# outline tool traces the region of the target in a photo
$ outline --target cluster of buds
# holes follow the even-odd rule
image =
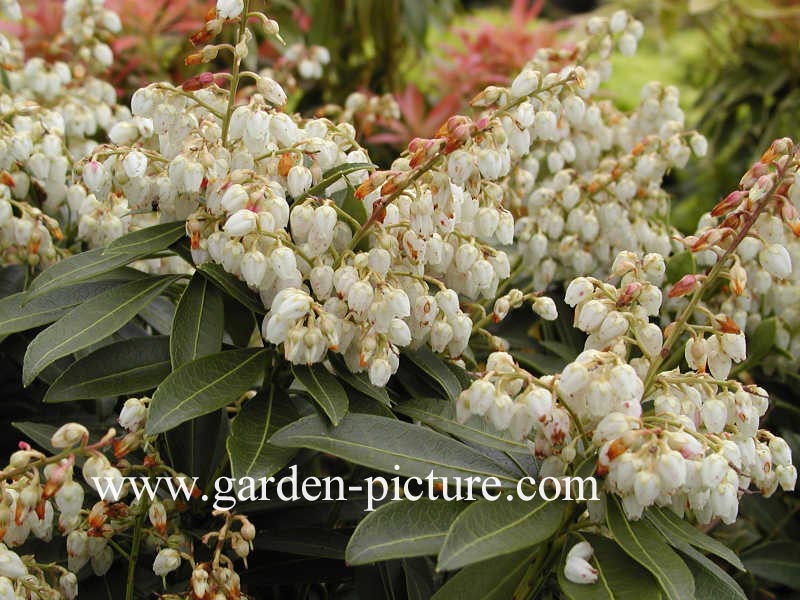
[[[635,40],[641,36],[641,24],[618,12],[610,19],[591,19],[587,26],[593,37],[574,52],[586,52],[589,47],[596,48],[600,59],[596,64],[583,63],[582,88],[550,91],[518,106],[505,124],[510,137],[523,135],[518,151],[524,156],[506,184],[510,189],[510,206],[517,214],[517,250],[534,282],[535,289],[545,289],[552,281],[564,281],[583,274],[605,279],[614,256],[624,250],[668,256],[671,252],[668,196],[661,184],[667,170],[685,165],[692,152],[702,157],[708,145],[700,134],[684,131],[684,116],[678,104],[678,89],[651,83],[643,87],[641,105],[631,114],[625,114],[596,94],[599,84],[610,76],[609,54],[616,39],[621,48],[635,47]],[[546,82],[573,51],[542,50],[506,92],[513,98],[539,81]]]
[[[0,597],[4,600],[13,600],[23,598],[49,598],[61,600],[73,600],[77,598],[78,586],[77,578],[74,573],[54,563],[47,565],[38,565],[29,556],[21,557],[4,544],[0,542]]]
[[[591,584],[596,582],[598,578],[598,570],[593,567],[589,562],[594,554],[594,550],[590,543],[585,540],[574,545],[567,554],[564,569],[564,575],[569,581],[579,584]]]
[[[116,94],[112,85],[92,75],[104,71],[113,58],[107,42],[110,35],[120,30],[119,18],[99,2],[76,0],[65,3],[61,34],[53,40],[47,54],[65,59],[48,62],[39,57],[2,61],[5,71],[0,90],[0,155],[0,260],[5,264],[25,264],[33,268],[48,266],[60,257],[59,243],[76,216],[74,206],[67,203],[75,163],[97,145],[96,139],[109,131],[117,120],[130,117],[129,111],[116,103]]]
[[[456,404],[457,417],[462,423],[474,416],[485,418],[496,430],[508,432],[513,439],[520,440],[526,439],[534,429],[536,434],[535,449],[540,459],[558,452],[570,442],[571,416],[558,401],[554,389],[554,378],[550,376],[537,378],[518,366],[510,355],[504,352],[494,352],[488,356],[485,373],[460,394]]]
[[[697,233],[685,239],[688,247],[695,252],[698,263],[711,268],[730,245],[757,206],[769,199],[768,204],[754,216],[755,220],[730,257],[731,264],[727,265],[728,293],[720,293],[705,302],[709,310],[730,315],[738,328],[751,334],[765,318],[775,318],[777,323],[776,346],[781,350],[766,357],[763,366],[766,371],[794,372],[800,364],[800,311],[796,299],[800,293],[800,186],[798,182],[799,161],[796,147],[789,138],[776,141],[742,178],[739,189],[732,192],[709,213],[701,219]]]
[[[247,567],[247,557],[252,550],[256,532],[255,526],[244,516],[231,514],[223,511],[215,511],[212,515],[225,517],[224,524],[217,530],[211,531],[203,536],[202,543],[212,546],[212,559],[206,562],[196,563],[193,556],[177,539],[159,550],[155,557],[152,567],[154,574],[162,578],[179,569],[185,560],[192,568],[187,594],[179,596],[165,595],[164,598],[176,598],[196,600],[240,600],[241,596],[240,576],[235,571],[233,560],[223,551],[228,547]],[[233,529],[238,523],[238,530]]]

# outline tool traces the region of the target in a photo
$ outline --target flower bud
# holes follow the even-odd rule
[[[131,179],[137,179],[143,176],[146,172],[148,164],[148,159],[143,153],[137,150],[134,150],[126,155],[123,161],[123,167],[127,176]]]
[[[540,76],[538,72],[531,68],[525,68],[516,76],[511,85],[511,95],[518,98],[532,94],[539,87]]]
[[[223,228],[225,232],[234,237],[241,237],[256,230],[257,226],[257,214],[247,209],[243,209],[238,211],[228,218]]]
[[[243,0],[217,0],[216,7],[216,11],[218,19],[234,19],[240,16],[244,8]]]
[[[790,256],[787,250],[783,245],[777,244],[769,244],[763,248],[759,254],[759,262],[764,269],[777,279],[786,279],[792,274],[792,265]]]
[[[139,430],[145,421],[147,414],[147,407],[141,399],[135,398],[129,398],[125,403],[120,413],[118,420],[119,424],[126,429],[131,432]]]
[[[274,105],[279,107],[286,104],[287,98],[286,94],[281,85],[271,78],[262,76],[258,79],[257,86],[258,91],[265,97],[267,101]]]
[[[556,320],[558,316],[557,309],[555,303],[551,298],[544,296],[535,299],[532,304],[533,311],[545,320],[552,321]]]
[[[180,566],[181,562],[180,554],[175,550],[171,548],[163,548],[156,556],[152,567],[155,575],[162,577],[175,570]]]
[[[89,433],[86,427],[78,423],[67,423],[59,428],[51,437],[51,443],[54,448],[67,448],[76,446],[89,439]]]

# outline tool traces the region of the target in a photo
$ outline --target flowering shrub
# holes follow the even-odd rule
[[[22,56],[15,40],[5,37],[0,230],[4,274],[25,272],[0,303],[0,335],[22,340],[22,382],[44,387],[44,403],[117,398],[119,431],[103,409],[64,425],[17,424],[39,449],[23,441],[0,476],[0,591],[7,597],[76,597],[90,569],[127,599],[163,590],[168,598],[223,598],[309,596],[309,578],[329,595],[373,597],[380,577],[417,598],[532,598],[548,592],[580,598],[634,588],[645,597],[693,598],[707,585],[744,599],[739,584],[706,554],[743,569],[738,556],[692,524],[734,523],[742,495],[794,489],[797,474],[787,442],[759,425],[770,404],[769,393],[735,370],[757,365],[745,335],[779,313],[776,341],[793,359],[765,360],[763,369],[792,368],[797,358],[795,307],[799,147],[788,138],[777,139],[699,226],[696,235],[682,237],[669,226],[664,174],[707,150],[704,137],[685,128],[675,89],[649,84],[638,109],[627,115],[596,92],[609,73],[610,52],[634,53],[643,26],[623,12],[586,21],[586,38],[568,50],[539,50],[507,86],[489,86],[472,99],[473,115],[451,115],[431,137],[414,139],[388,169],[379,170],[359,143],[352,105],[337,120],[286,113],[287,95],[277,79],[248,68],[257,32],[279,39],[279,24],[243,0],[221,0],[193,38],[197,65],[230,58],[231,72],[206,71],[182,83],[155,82],[134,92],[129,109],[117,103],[110,85],[93,76],[114,60],[105,40],[119,22],[99,1],[69,0],[64,7],[64,36],[74,47],[71,64]],[[262,491],[284,498],[273,476],[299,469],[311,476],[340,472],[355,485],[367,474],[390,473],[402,491],[363,519],[363,497],[307,505],[263,499],[245,478],[263,478]],[[530,477],[551,482],[551,498],[413,502],[412,480],[477,476],[523,491]],[[210,493],[224,474],[232,476],[243,505],[228,510],[214,506]],[[179,501],[163,492],[143,497],[132,476],[158,477],[185,492]],[[573,498],[572,477],[597,476],[598,496]],[[315,558],[298,569],[270,552]],[[60,558],[47,562],[33,538]],[[357,487],[373,509],[372,487]],[[19,7],[7,0],[2,8],[13,18]],[[352,573],[346,565],[378,565]]]

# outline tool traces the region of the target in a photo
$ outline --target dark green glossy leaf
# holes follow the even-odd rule
[[[650,573],[624,553],[622,549],[612,540],[598,535],[585,534],[583,537],[593,546],[594,554],[591,564],[598,570],[598,581],[593,584],[579,584],[569,581],[564,575],[565,560],[568,551],[577,540],[571,540],[564,548],[557,575],[560,592],[570,600],[659,600],[662,596],[659,586]]]
[[[141,392],[156,388],[170,372],[169,341],[166,336],[154,336],[150,337],[127,339],[107,345],[72,363],[53,383],[44,397],[44,402],[53,403],[84,399],[97,399]]]
[[[170,285],[176,281],[177,276],[164,276],[147,278],[120,285],[97,296],[74,308],[58,321],[37,335],[28,348],[23,363],[23,381],[27,386],[46,367],[58,359],[99,342],[118,330],[135,317],[138,312],[158,296]]]
[[[440,553],[437,566],[437,570],[450,570],[533,546],[551,537],[559,529],[566,505],[560,501],[547,501],[538,497],[530,501],[522,501],[514,493],[493,501],[482,499],[469,506],[453,523]]]
[[[330,426],[320,415],[309,415],[279,430],[271,439],[271,443],[284,447],[309,448],[334,455],[388,473],[425,478],[431,472],[437,477],[463,477],[467,476],[496,477],[503,483],[510,484],[516,482],[516,477],[479,452],[453,439],[423,427],[393,419],[364,414],[348,413],[337,427]]]
[[[645,515],[649,521],[658,528],[670,544],[677,548],[683,550],[682,545],[691,545],[721,558],[740,570],[744,570],[744,566],[738,556],[729,548],[717,540],[703,533],[693,526],[679,517],[669,509],[665,508],[652,507],[646,511]]]
[[[317,363],[309,366],[301,365],[292,365],[292,371],[297,379],[305,388],[334,425],[338,424],[347,412],[348,408],[348,397],[338,380],[321,364]]]
[[[466,507],[465,503],[426,499],[421,499],[416,501],[401,500],[385,504],[367,515],[359,524],[353,534],[347,547],[346,559],[349,564],[357,565],[398,558],[438,554],[453,521]]]
[[[224,318],[224,306],[219,291],[202,275],[195,273],[177,305],[170,340],[170,352],[173,370],[199,357],[221,352]]]
[[[459,380],[447,366],[442,358],[437,355],[431,350],[425,346],[415,351],[407,351],[403,353],[403,357],[407,358],[417,367],[434,380],[451,401],[455,401],[462,390]]]
[[[607,510],[607,524],[615,540],[630,557],[644,567],[654,576],[667,598],[674,600],[686,600],[694,597],[694,585],[691,573],[682,559],[670,548],[659,531],[646,520],[630,521],[625,516],[618,500],[610,495],[606,504]]]
[[[737,582],[727,573],[714,562],[690,546],[688,546],[680,550],[687,558],[687,563],[694,577],[696,598],[700,599],[709,598],[716,600],[747,600],[747,596]]]
[[[781,584],[796,590],[800,590],[800,543],[793,541],[773,541],[743,553],[741,557],[746,569],[753,574],[769,581]]]
[[[514,593],[533,557],[534,553],[528,550],[523,550],[511,554],[490,559],[467,567],[461,570],[452,578],[447,581],[430,600],[508,600],[514,598]]]
[[[184,365],[175,371],[160,384],[152,398],[147,426],[147,433],[152,435],[169,430],[186,421],[214,411],[238,399],[241,395],[257,386],[263,374],[263,362],[266,350],[258,348],[248,348],[228,351],[200,358]]]
[[[295,416],[286,404],[275,402],[269,393],[263,392],[246,403],[231,424],[231,431],[227,441],[227,449],[230,460],[232,477],[237,480],[243,477],[251,477],[256,478],[269,477],[284,467],[296,453],[294,449],[277,447],[268,442],[269,438],[279,429],[292,421]]]
[[[129,233],[115,240],[105,248],[103,254],[107,255],[118,254],[124,254],[132,256],[145,256],[162,251],[170,247],[173,243],[186,236],[186,221],[175,221],[177,222],[164,223],[152,226]]]

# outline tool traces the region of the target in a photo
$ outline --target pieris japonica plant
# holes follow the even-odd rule
[[[133,93],[130,109],[118,105],[92,70],[108,63],[103,40],[119,25],[99,1],[65,3],[64,33],[77,47],[74,65],[12,55],[3,95],[2,248],[9,295],[0,300],[0,333],[21,364],[21,379],[48,404],[83,401],[69,424],[17,423],[26,438],[0,473],[0,588],[7,598],[74,598],[79,586],[96,594],[99,576],[125,600],[157,592],[167,598],[389,597],[388,587],[418,598],[592,597],[634,587],[642,597],[692,598],[710,584],[744,599],[741,587],[707,553],[742,569],[736,554],[695,527],[736,522],[742,495],[794,489],[796,474],[787,442],[759,425],[770,404],[769,393],[736,367],[749,364],[746,333],[777,312],[786,324],[778,344],[792,352],[794,268],[800,150],[790,139],[777,139],[692,236],[681,237],[668,225],[669,199],[662,185],[666,172],[707,151],[704,137],[685,128],[675,89],[649,83],[637,110],[624,114],[598,88],[610,76],[610,53],[633,54],[643,26],[623,12],[587,20],[584,37],[565,50],[540,50],[508,87],[491,86],[472,99],[473,115],[451,115],[431,139],[415,138],[387,169],[379,169],[360,145],[353,105],[340,120],[289,114],[280,80],[250,67],[256,31],[280,40],[279,25],[249,0],[219,0],[193,41],[192,64],[230,60],[230,72],[203,72],[183,83],[155,82]],[[284,477],[338,475],[349,492],[303,499],[285,491]],[[496,500],[462,495],[461,479],[496,481]],[[142,496],[142,480],[164,485]]]

